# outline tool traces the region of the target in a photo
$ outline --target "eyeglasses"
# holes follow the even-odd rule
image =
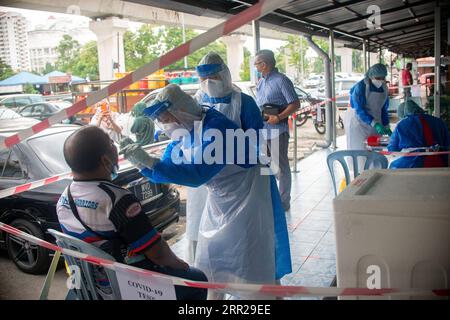
[[[262,61],[258,61],[260,62],[255,62],[254,65],[256,66],[264,62]]]

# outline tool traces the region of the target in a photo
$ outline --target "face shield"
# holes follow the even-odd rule
[[[194,99],[180,89],[177,85],[171,84],[164,88],[156,97],[152,104],[144,110],[144,115],[152,119],[155,123],[167,136],[171,137],[174,131],[178,129],[183,129],[189,132],[194,128],[195,121],[201,121],[202,117],[202,109]]]
[[[229,95],[232,91],[233,86],[232,85],[231,74],[228,68],[225,64],[222,59],[218,54],[211,52],[204,56],[197,67],[196,70],[200,78],[203,78],[200,84],[201,90],[205,93],[210,97],[217,98],[221,98]]]

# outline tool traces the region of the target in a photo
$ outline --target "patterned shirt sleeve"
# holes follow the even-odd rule
[[[130,256],[141,252],[149,248],[158,242],[161,238],[160,234],[152,225],[147,217],[142,210],[139,200],[132,194],[129,193],[123,196],[116,202],[111,211],[109,217],[123,241],[128,245],[129,251],[128,253]]]

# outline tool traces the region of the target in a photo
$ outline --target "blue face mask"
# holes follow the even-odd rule
[[[257,71],[256,76],[258,79],[262,77],[262,73],[259,71]]]
[[[111,181],[115,180],[118,176],[118,169],[119,169],[117,164],[116,163],[113,167],[111,174]]]

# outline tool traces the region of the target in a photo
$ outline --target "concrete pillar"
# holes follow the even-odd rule
[[[252,23],[253,40],[254,46],[254,54],[252,55],[256,55],[256,54],[260,49],[260,28],[259,21],[257,20],[253,20]]]
[[[232,81],[240,81],[240,75],[241,67],[244,61],[244,44],[246,40],[245,35],[237,34],[221,37],[223,41],[226,45],[227,49],[227,64],[230,70]]]
[[[352,49],[350,48],[339,47],[335,47],[335,55],[340,57],[341,63],[341,68],[340,72],[350,73],[353,72],[352,67]]]
[[[123,34],[128,28],[128,20],[115,17],[110,17],[106,19],[98,21],[91,21],[89,25],[90,30],[96,34],[97,38],[97,43],[99,62],[99,67],[100,79],[101,81],[114,79],[114,72],[125,72],[125,60],[123,42]],[[119,62],[119,69],[113,69],[113,64]]]

